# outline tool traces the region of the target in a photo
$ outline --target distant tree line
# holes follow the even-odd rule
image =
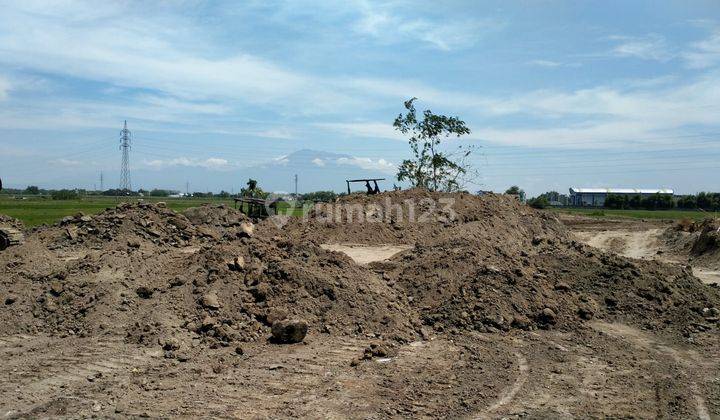
[[[101,191],[97,191],[82,189],[43,189],[36,186],[29,186],[24,189],[5,188],[0,193],[4,195],[29,196],[36,196],[58,200],[67,200],[78,199],[84,197],[96,197],[100,196],[113,197],[168,197],[181,194],[178,190],[160,189],[147,190],[143,189],[134,190],[112,189]],[[339,195],[333,191],[316,191],[297,195],[294,197],[300,201],[317,202],[333,202]],[[218,193],[208,192],[194,192],[189,195],[195,198],[210,198],[229,199],[234,196],[229,192],[223,190]],[[255,181],[252,190],[249,188],[242,188],[239,195],[244,196],[251,196],[259,198],[265,198],[270,195],[259,187]]]
[[[605,200],[604,207],[611,209],[638,209],[657,210],[670,209],[674,208],[675,203],[672,195],[666,194],[657,194],[642,196],[638,194],[634,195],[628,195],[608,194]]]
[[[662,210],[675,208],[686,209],[700,209],[712,211],[716,211],[720,210],[720,193],[714,193],[702,192],[696,195],[688,195],[677,198],[667,194],[657,194],[645,196],[637,195],[625,195],[609,194],[605,201],[604,207],[611,209],[635,209]]]
[[[715,211],[720,211],[720,193],[701,192],[696,195],[688,195],[680,197],[677,201],[677,207],[684,209],[699,209]]]
[[[540,194],[539,196],[530,199],[526,202],[532,207],[541,209],[552,206],[564,206],[569,205],[570,201],[569,197],[556,191],[551,191]]]
[[[298,197],[301,201],[324,202],[333,202],[339,195],[332,191],[315,191],[317,192],[312,192],[299,195]]]

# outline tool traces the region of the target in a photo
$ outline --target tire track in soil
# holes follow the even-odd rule
[[[16,335],[0,337],[0,353],[18,352],[9,354],[6,361],[0,367],[0,377],[4,378],[0,387],[0,415],[4,417],[30,416],[43,407],[54,405],[67,405],[63,401],[74,399],[95,402],[91,395],[70,397],[66,396],[72,388],[85,387],[86,383],[110,379],[114,383],[118,382],[116,375],[130,374],[131,369],[150,364],[153,356],[159,356],[158,352],[127,346],[121,341],[95,341],[73,338],[69,340],[74,342],[74,351],[68,352],[68,340],[45,336]]]
[[[505,391],[499,398],[479,415],[475,419],[479,420],[489,418],[490,415],[499,409],[513,401],[515,397],[527,381],[529,376],[528,372],[529,370],[529,365],[526,358],[519,352],[515,351],[514,355],[517,361],[518,367],[518,375],[512,386]]]
[[[592,328],[607,334],[624,340],[639,348],[669,357],[677,363],[685,372],[699,373],[691,371],[704,364],[699,358],[691,352],[673,348],[642,332],[624,324],[614,324],[598,321],[590,324]],[[693,398],[698,417],[703,420],[710,420],[711,417],[707,408],[705,399],[701,392],[697,382],[693,380],[689,380],[688,386]],[[687,375],[689,379],[697,375]]]

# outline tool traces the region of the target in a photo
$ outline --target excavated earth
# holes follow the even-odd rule
[[[687,265],[629,258],[582,243],[553,215],[536,211],[507,196],[429,193],[410,189],[373,196],[355,195],[315,207],[305,218],[274,217],[256,222],[225,206],[204,205],[178,214],[161,204],[125,203],[95,216],[76,215],[26,233],[26,243],[0,253],[0,393],[0,417],[148,417],[333,418],[444,417],[462,418],[689,417],[711,418],[720,416],[719,290],[698,280]],[[285,345],[272,338],[273,328],[293,320],[309,327],[303,341]]]

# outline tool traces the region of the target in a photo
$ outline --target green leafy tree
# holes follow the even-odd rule
[[[683,209],[696,209],[697,207],[697,197],[694,195],[686,195],[681,197],[680,197],[677,202],[677,207]]]
[[[529,205],[534,208],[543,209],[550,206],[550,202],[546,196],[542,195],[539,196],[531,199],[528,202]]]
[[[606,198],[604,203],[604,207],[611,209],[625,209],[629,208],[629,197],[626,195],[612,194],[608,194]]]
[[[265,192],[259,187],[257,185],[257,181],[253,179],[249,179],[247,183],[247,188],[241,188],[240,195],[243,197],[260,198],[264,199],[268,197],[269,193]]]
[[[408,113],[398,115],[393,124],[395,129],[406,135],[410,135],[409,144],[414,158],[404,160],[398,169],[397,177],[398,181],[408,181],[415,187],[424,188],[433,191],[457,191],[460,187],[460,180],[468,171],[467,159],[473,149],[463,149],[461,145],[455,153],[449,154],[439,150],[443,140],[452,136],[459,137],[470,133],[470,129],[466,126],[465,122],[456,117],[449,117],[442,115],[437,115],[428,110],[424,111],[421,119],[418,118],[414,103],[417,98],[413,98],[403,103]]]
[[[77,199],[79,196],[76,190],[60,189],[62,190],[55,190],[51,192],[51,196],[53,200],[68,200]]]
[[[38,195],[40,192],[39,187],[35,186],[29,186],[25,189],[24,193],[26,194],[33,195]]]
[[[515,185],[513,185],[505,191],[505,194],[514,195],[519,196],[517,197],[521,200],[519,201],[524,201],[526,196],[524,190],[522,190],[519,186]]]
[[[332,191],[317,191],[303,194],[299,197],[303,200],[306,201],[328,202],[332,202],[337,198],[337,194]]]
[[[150,197],[151,196],[156,197],[167,197],[170,195],[170,191],[162,189],[154,189],[149,192]]]

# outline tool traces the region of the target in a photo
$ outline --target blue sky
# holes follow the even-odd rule
[[[187,181],[193,190],[238,190],[249,176],[257,177],[268,190],[292,190],[291,172],[299,172],[300,190],[343,189],[345,176],[372,175],[393,176],[396,165],[409,155],[407,145],[391,126],[405,99],[416,96],[420,108],[464,118],[473,132],[460,143],[478,146],[473,162],[480,175],[467,188],[501,190],[516,183],[532,194],[554,189],[565,193],[570,186],[669,187],[683,193],[720,189],[720,2],[714,1],[376,1],[247,1],[104,2],[7,0],[0,10],[0,174],[7,186],[94,187],[103,171],[106,189],[119,183],[118,133],[125,119],[134,135],[131,164],[133,187],[184,189]]]

